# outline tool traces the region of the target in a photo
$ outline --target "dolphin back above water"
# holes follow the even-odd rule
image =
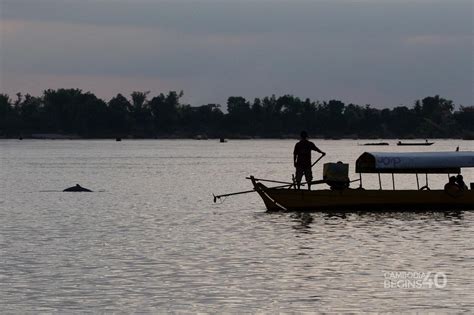
[[[80,184],[75,184],[77,185],[70,187],[63,190],[63,192],[92,192],[92,190],[90,190],[79,185]]]

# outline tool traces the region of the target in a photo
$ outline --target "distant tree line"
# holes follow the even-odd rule
[[[19,93],[13,98],[5,94],[0,94],[0,137],[25,137],[38,133],[50,133],[74,135],[87,138],[117,137],[156,138],[176,137],[189,138],[198,136],[234,138],[261,137],[295,137],[304,128],[314,137],[337,138],[447,138],[474,137],[474,106],[460,107],[456,111],[453,101],[436,96],[431,96],[415,101],[413,105],[381,109],[374,108],[370,105],[345,104],[337,100],[319,102],[288,95],[257,98],[251,101],[239,96],[229,97],[227,101],[227,112],[222,112],[220,104],[208,104],[200,106],[192,106],[179,102],[183,94],[172,91],[152,97],[148,92],[134,92],[128,97],[119,94],[107,102],[88,92],[84,92],[78,89],[48,89],[39,97]]]

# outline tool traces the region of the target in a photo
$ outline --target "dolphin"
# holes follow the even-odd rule
[[[79,185],[80,184],[76,184],[75,186],[70,187],[63,190],[63,192],[92,192],[92,191]]]

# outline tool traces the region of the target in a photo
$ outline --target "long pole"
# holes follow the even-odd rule
[[[214,202],[223,197],[231,196],[236,195],[249,193],[257,191],[254,189],[250,190],[249,190],[232,193],[225,194],[219,195],[213,195]],[[289,187],[294,185],[293,183],[289,183],[285,185],[284,185],[269,187],[267,188],[272,189],[273,189]],[[325,181],[316,181],[313,183],[317,184],[325,182]],[[308,183],[306,182],[304,183],[300,184],[302,185],[306,185]],[[262,181],[262,179],[258,179],[261,181]]]
[[[312,167],[320,161],[326,154],[324,153],[310,166]]]
[[[219,198],[224,197],[235,195],[243,194],[253,192],[255,192],[255,189],[253,189],[251,190],[243,191],[232,193],[220,195],[217,195],[217,196],[213,194],[213,197],[214,203],[218,200],[216,199],[221,199]]]
[[[269,182],[273,183],[286,184],[291,184],[293,183],[282,181],[271,180],[258,178],[254,178],[254,180],[259,181]],[[251,177],[246,177],[246,179],[251,179]]]
[[[236,195],[248,193],[254,192],[257,190],[253,189],[251,190],[243,191],[232,193],[225,194],[219,195],[213,195],[214,202],[216,202],[218,198],[219,199],[223,197],[231,196]],[[282,185],[283,186],[268,187],[272,189],[277,188],[281,188],[288,187],[293,185],[293,183],[290,184]]]

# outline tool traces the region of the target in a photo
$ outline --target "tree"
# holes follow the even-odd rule
[[[324,102],[304,100],[289,94],[278,97],[255,98],[252,103],[239,96],[229,97],[227,101],[228,113],[224,114],[220,109],[220,104],[210,104],[195,106],[180,103],[182,92],[171,91],[166,94],[161,93],[148,101],[149,92],[132,92],[130,101],[120,93],[106,103],[92,93],[76,89],[48,89],[39,97],[17,93],[13,101],[7,94],[0,94],[0,135],[15,136],[41,132],[77,134],[86,137],[120,136],[129,134],[140,137],[171,136],[192,136],[203,133],[215,137],[238,135],[245,136],[278,137],[285,135],[297,135],[303,128],[313,135],[320,134],[330,137],[453,137],[472,136],[474,132],[474,106],[462,106],[456,112],[453,101],[436,96],[429,96],[415,102],[412,108],[400,106],[394,108],[376,109],[369,105],[345,104],[337,99]]]
[[[5,94],[0,94],[0,134],[5,134],[9,133],[12,129],[13,126],[8,122],[10,122],[13,115],[13,111],[12,104],[11,100],[9,96]]]
[[[131,130],[131,119],[129,109],[132,109],[132,104],[120,93],[110,100],[108,104],[109,120],[109,125],[111,130],[115,135],[120,134],[128,134]]]
[[[149,105],[147,98],[150,91],[143,92],[137,91],[133,91],[131,95],[132,102],[130,103],[129,110],[133,123],[133,127],[136,134],[140,137],[144,137],[149,132],[150,128],[149,124],[151,119],[151,115]]]
[[[43,108],[43,102],[41,98],[36,97],[26,94],[23,100],[18,106],[18,113],[22,119],[22,123],[21,128],[23,130],[38,131],[42,131],[42,122],[45,118],[42,112]]]
[[[227,117],[228,123],[228,127],[231,132],[236,132],[240,133],[247,134],[252,131],[253,122],[251,118],[251,111],[249,102],[245,98],[241,97],[229,97],[227,101],[227,105],[228,113]]]
[[[405,106],[399,106],[392,109],[389,116],[387,120],[388,127],[392,134],[401,137],[411,137],[415,132],[416,127],[419,125],[419,119],[416,113],[416,110],[411,110]]]
[[[169,134],[173,132],[177,127],[179,116],[179,106],[180,108],[179,99],[183,96],[183,92],[178,93],[174,91],[170,91],[166,96],[162,93],[158,96],[154,97],[150,102],[150,107],[153,118],[155,130],[162,134]]]
[[[428,137],[439,137],[444,134],[449,135],[454,123],[452,119],[452,112],[454,108],[454,104],[451,100],[447,100],[437,95],[433,97],[428,97],[424,98],[421,102],[421,114],[424,120],[420,127],[420,132]]]
[[[43,115],[47,118],[42,125],[42,129],[46,131],[71,134],[77,134],[88,137],[94,136],[103,133],[107,124],[107,107],[105,102],[89,92],[84,93],[79,89],[60,89],[56,90],[45,90],[43,96],[44,108]]]
[[[264,97],[262,100],[262,123],[264,131],[263,136],[276,136],[280,134],[283,126],[282,121],[282,110],[281,106],[282,106],[281,102],[277,102],[275,95],[270,96],[272,97]]]
[[[457,134],[463,136],[467,136],[471,137],[474,136],[474,106],[464,107],[466,106],[461,106],[459,111],[454,114],[454,119],[457,123],[456,127],[457,131]]]

